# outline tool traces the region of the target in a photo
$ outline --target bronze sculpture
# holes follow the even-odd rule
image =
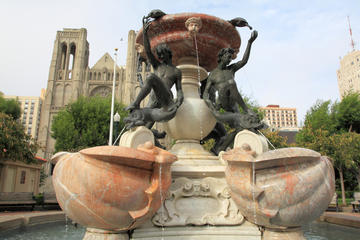
[[[236,63],[230,64],[235,52],[232,48],[224,48],[219,51],[218,56],[218,64],[216,68],[211,71],[207,79],[203,94],[203,98],[218,122],[214,130],[217,134],[211,133],[209,135],[215,135],[215,145],[212,151],[216,154],[224,150],[232,143],[235,136],[239,131],[246,129],[255,132],[259,129],[266,128],[265,124],[260,122],[258,115],[250,109],[247,106],[237,88],[234,77],[236,72],[244,66],[248,61],[250,54],[252,44],[258,35],[257,31],[253,31],[247,45],[243,58]],[[226,124],[235,130],[228,134],[224,134],[224,128],[221,124]],[[243,109],[244,113],[241,113],[239,107]],[[218,97],[216,98],[216,93],[218,93]],[[223,133],[222,136],[218,134]]]
[[[143,18],[143,28],[144,46],[148,61],[150,62],[154,69],[154,73],[151,73],[147,78],[134,102],[125,109],[130,111],[130,115],[125,120],[127,124],[127,130],[135,126],[140,126],[144,125],[150,129],[156,121],[157,122],[168,121],[174,117],[179,106],[180,106],[184,99],[181,84],[181,71],[172,64],[172,53],[169,47],[165,44],[161,44],[156,47],[156,52],[158,59],[152,54],[148,34],[148,30],[152,22],[150,18],[155,18],[150,14]],[[150,99],[146,108],[140,108],[139,106],[141,101],[150,93]],[[174,84],[176,86],[177,98],[175,102],[173,96],[171,89]]]

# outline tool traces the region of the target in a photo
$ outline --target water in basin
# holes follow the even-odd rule
[[[12,231],[4,233],[0,233],[0,239],[5,240],[73,240],[81,240],[83,237],[85,232],[85,228],[81,227],[75,227],[71,225],[64,226],[63,223],[56,224],[52,223],[33,227],[27,229]],[[360,234],[360,229],[348,227],[325,223],[319,222],[313,222],[303,227],[304,233],[307,240],[342,240],[357,239]]]

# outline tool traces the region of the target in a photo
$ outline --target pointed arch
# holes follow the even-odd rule
[[[60,57],[60,69],[65,70],[66,62],[67,50],[67,46],[66,42],[62,42],[61,45],[60,52],[61,50]]]

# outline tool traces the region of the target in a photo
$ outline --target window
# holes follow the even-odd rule
[[[26,171],[21,171],[20,184],[25,184],[26,178]]]

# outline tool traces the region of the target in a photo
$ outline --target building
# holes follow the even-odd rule
[[[53,50],[52,59],[50,65],[49,74],[44,102],[42,108],[38,141],[40,148],[38,155],[46,159],[50,159],[54,151],[55,140],[51,136],[51,126],[53,117],[69,103],[76,100],[80,96],[93,96],[97,95],[106,96],[111,94],[114,74],[114,59],[106,52],[96,63],[92,68],[88,66],[90,54],[89,44],[87,40],[87,31],[85,28],[77,29],[69,29],[67,28],[57,32]],[[115,88],[115,99],[127,105],[134,100],[135,97],[140,90],[140,83],[139,78],[145,79],[145,75],[151,70],[144,62],[138,63],[139,56],[135,48],[135,31],[130,30],[128,36],[128,46],[126,63],[126,67],[120,67],[116,65],[115,76],[116,81]]]
[[[264,118],[269,126],[276,129],[281,130],[298,130],[297,117],[296,108],[285,108],[281,107],[278,105],[267,105],[266,107],[262,107],[260,108],[264,113]]]
[[[342,97],[348,93],[353,92],[359,92],[360,94],[360,51],[358,50],[353,50],[353,51],[343,57],[340,61],[340,67],[337,71],[338,85],[339,87],[340,97],[342,100]]]
[[[41,92],[40,97],[22,96],[12,96],[8,95],[7,97],[5,94],[4,98],[11,99],[17,99],[21,107],[21,115],[19,119],[21,122],[24,128],[26,133],[36,140],[38,139],[38,133],[40,122],[40,117],[42,104],[44,100],[45,94],[45,89],[42,89]]]
[[[40,173],[41,167],[42,169],[42,164],[46,162],[44,159],[36,157],[37,162],[33,164],[27,164],[23,162],[18,161],[6,160],[0,162],[0,192],[31,192],[35,195],[39,193]]]

